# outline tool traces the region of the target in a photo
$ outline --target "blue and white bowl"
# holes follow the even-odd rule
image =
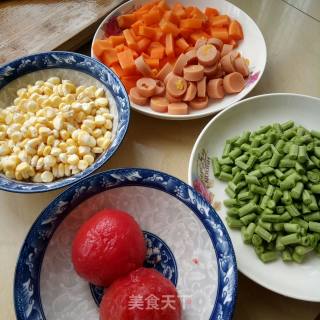
[[[14,287],[14,297],[17,320],[54,320],[58,319],[69,320],[97,320],[99,316],[98,305],[104,289],[91,286],[74,272],[71,260],[71,243],[81,224],[100,209],[113,207],[126,211],[133,215],[144,231],[148,250],[145,266],[155,268],[176,285],[182,302],[184,320],[231,319],[235,306],[237,290],[237,267],[233,248],[228,234],[220,218],[206,200],[192,188],[183,182],[167,174],[147,169],[128,169],[117,169],[97,174],[79,181],[61,194],[42,212],[30,230],[22,247],[16,268]]]
[[[84,171],[68,178],[60,179],[50,183],[42,183],[24,182],[7,179],[4,174],[0,174],[0,189],[13,192],[25,193],[42,192],[53,190],[67,186],[87,176],[102,166],[114,153],[121,143],[126,133],[129,124],[130,112],[130,104],[125,89],[117,76],[108,68],[96,60],[84,55],[76,53],[55,51],[57,52],[46,52],[27,56],[20,58],[0,67],[0,108],[4,108],[11,105],[18,89],[39,80],[45,80],[52,76],[59,76],[63,79],[67,79],[72,81],[77,85],[83,85],[88,86],[93,85],[104,88],[110,101],[110,111],[114,116],[114,120],[113,133],[114,139],[109,149],[105,152],[89,167]]]

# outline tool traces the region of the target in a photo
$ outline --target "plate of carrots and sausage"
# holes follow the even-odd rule
[[[168,0],[145,1],[141,0],[131,0],[119,6],[106,17],[99,27],[93,39],[91,54],[116,73],[126,88],[133,109],[149,116],[165,119],[178,120],[194,119],[215,114],[245,97],[256,85],[264,72],[267,56],[266,45],[262,34],[255,22],[244,12],[229,2],[220,0],[210,1],[210,8],[204,0],[197,1],[196,6],[189,0],[183,0],[179,2]]]

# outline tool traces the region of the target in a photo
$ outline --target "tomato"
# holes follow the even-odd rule
[[[181,320],[181,304],[175,286],[161,274],[157,271],[153,269],[140,268],[134,271],[125,277],[117,280],[106,290],[100,305],[100,320]]]
[[[74,239],[72,246],[72,262],[77,273],[86,280],[96,285],[107,287],[115,280],[142,266],[146,255],[146,247],[143,234],[139,226],[132,216],[127,213],[118,210],[106,209],[95,214],[81,226]]]

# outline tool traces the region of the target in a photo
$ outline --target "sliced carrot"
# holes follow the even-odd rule
[[[238,41],[243,39],[243,33],[242,28],[239,22],[235,20],[234,20],[230,22],[229,29],[229,37],[234,40]]]
[[[151,49],[150,52],[150,57],[153,58],[158,59],[162,59],[164,56],[165,49],[162,45],[161,47],[156,47]]]
[[[143,26],[139,26],[139,30],[138,35],[144,36],[150,39],[154,39],[157,38],[157,30],[158,29],[146,26],[141,25]]]
[[[219,16],[214,16],[209,18],[212,27],[228,27],[230,23],[230,18],[226,15],[217,15]]]
[[[131,25],[131,29],[134,31],[135,35],[138,35],[139,31],[139,27],[143,25],[143,22],[141,20],[137,20],[134,24]]]
[[[162,32],[166,34],[171,33],[175,37],[180,33],[179,28],[173,23],[167,20],[161,20],[159,24],[160,28],[162,31]]]
[[[138,52],[130,48],[129,48],[131,51],[134,59],[135,59],[139,56]]]
[[[198,18],[204,21],[208,20],[207,19],[207,16],[199,9],[196,7],[194,7],[191,13],[191,17],[194,18]]]
[[[114,47],[120,44],[124,44],[125,43],[125,39],[123,35],[120,35],[116,36],[111,36],[108,38],[110,42],[111,42],[113,47]]]
[[[229,39],[228,29],[224,27],[213,27],[210,29],[210,33],[212,37],[217,38],[221,40],[225,43],[227,43]]]
[[[208,39],[209,37],[209,35],[203,31],[195,31],[197,32],[193,32],[190,36],[190,40],[191,38],[194,43],[198,40],[201,39]]]
[[[188,19],[182,19],[180,22],[180,28],[195,29],[200,29],[202,26],[203,20],[198,18],[190,18]]]
[[[145,62],[151,67],[149,68],[155,69],[153,68],[159,69],[159,59],[151,58],[147,58],[146,60],[145,58]]]
[[[219,11],[217,9],[208,7],[205,10],[205,14],[208,18],[213,17],[219,15]]]
[[[105,40],[103,40],[97,39],[99,40],[95,40],[92,47],[93,47],[93,51],[96,56],[99,57],[103,54],[104,50],[109,49],[107,48],[112,48],[112,45],[109,39]]]
[[[232,48],[236,48],[238,45],[237,41],[233,39],[230,39],[229,37],[228,44],[230,44],[234,47]]]
[[[181,28],[180,31],[180,35],[181,33],[182,37],[186,39],[189,38],[192,33],[196,31],[193,29]]]
[[[146,54],[148,53],[143,52],[141,55],[144,59],[145,60],[146,59],[150,59],[150,55]]]
[[[162,13],[164,13],[169,8],[166,2],[166,0],[161,0],[157,5],[157,6]]]
[[[110,67],[114,64],[118,62],[118,58],[116,50],[112,48],[109,48],[104,51],[102,55],[102,59],[103,63]]]
[[[132,52],[131,50],[127,50],[117,53],[119,63],[124,72],[128,73],[130,74],[135,72],[136,70],[136,69]]]
[[[130,14],[126,14],[118,16],[117,19],[118,25],[121,29],[128,28],[137,20],[137,15],[134,13]]]
[[[180,39],[176,40],[175,45],[176,43],[176,47],[178,47],[181,51],[182,52],[188,51],[187,50],[189,47],[189,45],[187,41],[183,38],[178,38]]]
[[[127,46],[131,49],[135,50],[139,50],[136,40],[135,40],[131,31],[132,30],[126,29],[124,30],[123,31],[123,35],[125,39]]]
[[[118,64],[120,63],[116,63],[112,65],[111,70],[117,74],[120,78],[124,75],[124,73],[120,65]]]
[[[190,7],[186,7],[185,10],[187,16],[190,17],[191,17],[192,13],[194,9],[194,7],[192,6],[188,6]]]
[[[125,87],[127,91],[131,91],[129,90],[137,85],[136,84],[137,80],[142,76],[138,75],[134,75],[132,76],[123,76],[121,77],[121,81]]]
[[[155,28],[156,30],[156,35],[154,39],[152,40],[156,41],[160,41],[164,34],[160,28]]]
[[[184,18],[186,16],[186,12],[184,6],[180,3],[179,2],[175,4],[172,9],[173,13],[180,19]]]
[[[151,40],[147,38],[144,38],[140,40],[137,43],[138,47],[140,52],[142,52],[146,50],[147,50],[148,47],[151,42]]]
[[[170,58],[174,58],[175,54],[174,55],[174,50],[173,35],[171,34],[166,34],[165,41],[165,49],[166,55]]]
[[[150,11],[142,16],[142,21],[143,21],[145,25],[149,26],[155,24],[157,24],[160,20],[162,15],[161,15],[160,11],[157,7],[153,7]]]
[[[177,25],[178,25],[180,20],[172,11],[173,10],[169,10],[165,12],[162,18],[163,20],[167,20]]]
[[[115,52],[121,52],[125,50],[126,46],[124,44],[120,44],[114,47],[116,48],[113,48],[117,51]]]

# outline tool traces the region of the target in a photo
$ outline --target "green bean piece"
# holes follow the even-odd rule
[[[313,213],[307,214],[305,215],[304,218],[306,221],[320,221],[320,212],[318,211]]]
[[[247,175],[245,176],[245,180],[249,185],[251,184],[260,185],[260,183],[257,177],[253,175]]]
[[[242,172],[237,172],[234,176],[232,180],[235,184],[237,184],[244,179],[244,174],[240,173]]]
[[[296,176],[294,173],[290,175],[283,180],[280,184],[280,189],[283,191],[291,189],[296,185]]]
[[[254,197],[253,196],[252,192],[248,191],[244,191],[246,192],[242,192],[238,194],[238,200],[243,201],[250,200]]]
[[[290,193],[291,197],[297,200],[301,198],[303,190],[304,190],[304,184],[302,182],[298,182],[295,186],[291,191]]]
[[[311,252],[312,250],[313,252],[313,248],[311,247],[307,247],[298,245],[298,246],[295,247],[294,252],[299,255],[302,256],[303,256]]]
[[[311,213],[311,209],[306,205],[303,203],[302,206],[302,212],[304,215],[310,213]]]
[[[255,252],[258,257],[260,258],[260,256],[265,250],[264,246],[262,245],[260,246],[255,246],[254,249]]]
[[[238,193],[244,188],[248,185],[247,184],[245,181],[243,181],[239,182],[236,186],[236,193]]]
[[[279,201],[283,195],[282,191],[281,190],[277,188],[274,192],[272,200],[273,199],[277,204]]]
[[[240,146],[248,141],[250,136],[250,132],[249,131],[245,131],[234,143],[235,145],[239,147]]]
[[[245,228],[243,236],[245,243],[252,243],[252,239],[254,234],[255,228],[256,227],[255,223],[252,222]]]
[[[298,174],[303,175],[305,172],[305,170],[303,166],[298,162],[295,163],[295,168],[298,173]]]
[[[265,222],[278,223],[283,221],[281,217],[281,215],[271,214],[265,214],[261,216],[262,221]]]
[[[320,194],[320,184],[315,184],[317,185],[313,185],[311,188],[311,192],[318,194]]]
[[[227,158],[223,158],[219,160],[220,165],[233,165],[233,160],[229,157],[225,157]]]
[[[284,175],[279,169],[275,169],[275,174],[280,180]]]
[[[270,198],[266,195],[264,196],[263,196],[261,201],[260,206],[262,209],[266,209],[268,204],[268,202]]]
[[[227,199],[225,200],[224,201],[224,205],[228,208],[230,208],[237,205],[238,203],[239,202],[235,199]]]
[[[293,127],[294,126],[294,122],[291,120],[289,121],[288,121],[280,125],[281,129],[284,131],[285,131]]]
[[[269,150],[266,151],[261,155],[259,159],[260,161],[264,161],[270,159],[272,156],[272,152]]]
[[[292,205],[287,205],[286,208],[287,212],[293,217],[296,217],[301,215],[301,214],[294,204],[290,204]]]
[[[223,156],[223,158],[228,157],[229,154],[232,148],[232,147],[231,143],[229,143],[227,142],[224,147],[222,158]]]
[[[271,159],[270,160],[269,165],[274,168],[276,168],[278,165],[281,159],[281,154],[278,152],[274,152]]]
[[[257,216],[255,213],[251,213],[241,217],[240,219],[243,223],[243,224],[247,226],[250,223],[255,221]]]
[[[260,180],[260,182],[264,189],[265,187],[265,189],[269,186],[269,182],[267,176],[263,176]]]
[[[235,162],[235,163],[239,168],[245,170],[246,172],[249,168],[249,166],[247,164],[240,160],[236,159]]]
[[[261,237],[259,235],[255,234],[253,234],[252,239],[252,243],[254,247],[258,247],[262,245],[263,241]]]
[[[307,222],[304,220],[300,218],[295,217],[292,219],[292,223],[294,223],[300,225],[300,227],[305,228],[303,229],[308,229],[308,222]]]
[[[248,173],[249,176],[253,176],[259,178],[263,177],[262,176],[261,170],[257,169],[255,170],[254,170]]]
[[[248,203],[240,208],[239,209],[239,216],[242,217],[250,213],[252,213],[256,211],[257,207],[257,205],[251,202]]]
[[[229,208],[227,211],[227,215],[235,218],[239,218],[239,212],[238,208],[232,207],[233,208]]]
[[[289,149],[289,159],[294,160],[296,160],[298,157],[298,152],[299,148],[298,145],[292,144]]]
[[[316,156],[316,157],[320,158],[320,147],[318,146],[314,148],[314,153]]]
[[[284,223],[282,222],[278,223],[274,223],[273,225],[273,229],[277,232],[283,231],[284,229]]]
[[[308,134],[304,135],[302,138],[301,136],[302,140],[301,138],[302,144],[307,144],[311,142],[312,142],[312,137]]]
[[[270,199],[269,198],[267,205],[268,208],[270,209],[274,209],[276,206],[276,204],[274,200]]]
[[[226,221],[228,225],[230,228],[239,229],[243,226],[243,224],[241,220],[234,218],[228,216],[227,218],[226,216]]]
[[[265,133],[269,130],[271,129],[271,125],[265,125],[267,126],[262,126],[255,132],[259,135]]]
[[[309,247],[311,243],[310,237],[307,235],[306,236],[302,236],[301,238],[301,242],[300,242],[302,246],[304,246]]]
[[[316,199],[316,198],[312,193],[311,198],[311,203],[309,204],[309,208],[313,211],[315,211],[319,209]]]
[[[275,147],[279,153],[283,153],[283,150],[285,145],[285,141],[281,139],[279,140],[278,140],[275,146]]]
[[[283,137],[285,140],[289,140],[294,137],[296,133],[294,128],[292,128],[285,130],[283,133]]]
[[[228,187],[225,189],[226,194],[231,198],[235,198],[236,197],[236,193]]]
[[[293,260],[292,257],[292,256],[289,250],[287,249],[283,251],[282,252],[281,256],[283,261],[286,262],[291,262]]]
[[[275,187],[271,185],[269,185],[266,192],[266,195],[271,198],[272,197],[275,190]]]
[[[260,169],[261,175],[267,175],[274,172],[274,168],[271,167],[267,165],[263,165],[265,166],[260,166]]]
[[[290,205],[292,203],[292,199],[289,191],[287,190],[283,192],[282,202],[286,205]]]
[[[300,233],[301,228],[299,224],[289,223],[285,223],[284,226],[284,230],[288,233]]]
[[[308,157],[306,166],[307,170],[311,170],[315,168],[316,168],[316,164]]]
[[[309,230],[317,233],[320,233],[320,224],[319,222],[309,221]]]
[[[262,187],[252,184],[251,183],[250,187],[249,187],[251,192],[256,194],[265,195],[266,193],[266,189]]]
[[[242,151],[249,152],[247,151],[251,150],[251,146],[247,143],[245,143],[241,145],[240,148]]]
[[[242,170],[238,167],[236,166],[235,165],[232,169],[232,175],[234,176],[239,172]]]
[[[305,175],[300,176],[302,177],[301,181],[305,184],[309,182],[307,181],[309,181],[307,176]]]
[[[283,234],[279,234],[276,239],[276,245],[275,247],[277,251],[281,251],[285,250],[285,246],[283,245],[281,241],[282,235]]]
[[[308,158],[307,157],[307,147],[304,145],[300,146],[299,145],[298,152],[298,162],[300,163],[304,163],[306,162]]]
[[[211,159],[213,171],[215,177],[219,177],[221,172],[221,169],[220,164],[218,160],[219,159],[215,157]]]
[[[276,208],[276,212],[279,214],[281,214],[285,212],[286,211],[284,206],[277,206]]]
[[[223,181],[231,181],[232,179],[232,175],[229,173],[227,173],[223,171],[222,170],[219,176],[219,179]]]
[[[242,153],[242,150],[240,148],[237,148],[233,149],[233,150],[229,152],[228,157],[234,160],[239,157]]]
[[[278,258],[278,254],[277,251],[266,251],[268,252],[264,252],[259,255],[261,256],[259,256],[262,262],[266,263],[274,261]]]
[[[303,203],[308,206],[309,206],[312,201],[310,192],[308,190],[304,190],[302,195]]]
[[[236,192],[236,184],[232,181],[231,180],[228,184],[228,186],[232,191]]]
[[[312,171],[308,171],[307,173],[307,177],[310,182],[311,180],[311,182],[316,184],[320,182],[320,176],[319,172]]]
[[[281,215],[281,221],[283,222],[290,221],[292,218],[290,214],[286,211],[286,212]]]
[[[226,140],[226,143],[228,143],[232,145],[239,137],[240,136],[235,136]]]
[[[271,242],[272,238],[272,234],[270,232],[258,225],[257,227],[256,225],[255,233],[257,234],[268,243]]]
[[[276,185],[277,185],[278,180],[276,176],[274,175],[268,175],[268,180],[270,184],[275,186]]]
[[[245,244],[250,244],[251,241],[250,240],[247,233],[246,232],[246,227],[244,226],[242,226],[240,232],[241,230],[241,235],[242,239]]]
[[[315,164],[317,168],[320,168],[320,161],[317,157],[313,156],[310,156],[310,160]]]
[[[252,155],[249,157],[247,164],[249,170],[250,169],[254,166],[254,165],[258,158],[256,156]]]
[[[303,262],[304,256],[302,256],[298,254],[295,252],[293,252],[292,257],[293,261],[294,261],[300,264],[301,263]]]
[[[297,134],[296,132],[297,136],[303,136],[305,133],[305,128],[304,128],[301,126],[300,125],[297,129]]]
[[[229,165],[221,165],[221,172],[224,172],[230,174],[232,177],[232,167]]]
[[[282,244],[286,246],[287,245],[297,244],[300,243],[301,239],[301,236],[297,233],[292,233],[288,235],[282,237],[281,240]]]
[[[278,123],[274,123],[272,126],[275,130],[276,133],[280,135],[282,134],[282,129],[280,124]]]
[[[294,168],[295,166],[296,161],[294,160],[284,158],[280,160],[279,167],[282,168]]]
[[[320,132],[319,131],[311,130],[311,132],[310,132],[312,136],[318,139],[320,139]]]

